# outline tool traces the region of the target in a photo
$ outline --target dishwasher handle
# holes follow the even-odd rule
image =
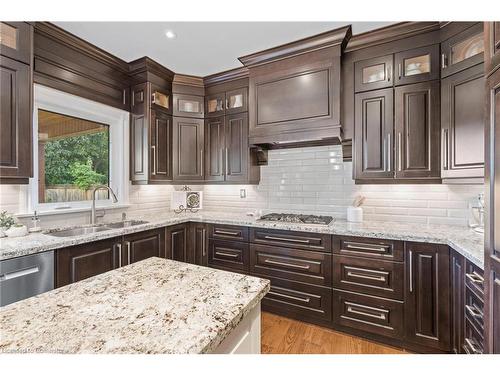
[[[5,273],[0,275],[0,282],[9,280],[25,276],[39,272],[40,270],[38,266],[34,266],[34,267],[27,268],[14,271]]]

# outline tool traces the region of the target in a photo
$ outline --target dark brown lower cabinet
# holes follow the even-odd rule
[[[208,239],[207,224],[193,222],[189,224],[189,231],[190,241],[189,245],[190,251],[188,251],[192,254],[191,263],[203,266],[208,266]]]
[[[244,242],[220,240],[210,238],[208,244],[208,266],[226,270],[247,273],[249,272],[249,244]]]
[[[56,251],[56,267],[55,286],[59,287],[86,279],[93,276],[112,270],[119,267],[119,254],[122,238],[118,237],[75,246],[68,248],[60,249]]]
[[[123,237],[122,256],[121,264],[126,265],[152,257],[160,257],[165,258],[166,249],[165,248],[165,228],[162,228],[153,230],[131,234]]]
[[[407,257],[406,266],[407,284],[405,290],[405,311],[406,341],[427,348],[445,352],[449,352],[451,348],[451,328],[450,277],[450,258],[448,246],[432,244],[406,242]]]
[[[465,279],[465,260],[463,256],[454,251],[452,251],[450,263],[451,263],[451,272],[450,276],[451,280],[451,301],[452,308],[451,312],[452,344],[452,351],[456,354],[463,354],[464,352],[463,345],[464,347],[464,315]]]
[[[166,258],[169,259],[190,263],[191,258],[189,252],[189,230],[188,223],[178,224],[179,225],[170,226],[166,228]]]

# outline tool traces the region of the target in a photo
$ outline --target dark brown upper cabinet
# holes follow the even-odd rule
[[[449,247],[442,245],[415,243],[406,243],[407,256],[406,267],[407,282],[405,294],[405,316],[406,338],[409,342],[429,348],[448,352],[451,348],[451,327],[450,270],[450,264]]]
[[[220,93],[207,95],[205,99],[205,113],[207,117],[216,117],[227,114],[231,114],[245,112],[248,110],[248,89],[246,87]]]
[[[27,184],[29,177],[33,176],[32,167],[32,97],[31,70],[30,66],[0,55],[0,86],[1,98],[0,105],[1,109],[0,118],[0,179],[1,183]]]
[[[32,58],[33,54],[32,43],[32,28],[29,24],[21,22],[0,22],[0,91],[1,95],[0,104],[1,111],[0,116],[0,183],[19,184],[27,184],[33,175],[32,158]]]
[[[250,167],[249,162],[248,127],[248,113],[241,113],[205,120],[205,181],[248,182],[249,178],[248,172]]]
[[[200,181],[204,180],[204,119],[191,118],[173,117],[173,177],[174,181]]]
[[[22,62],[31,66],[33,53],[32,44],[32,26],[24,22],[10,22],[0,21],[0,55]]]
[[[484,25],[485,52],[485,69],[486,75],[494,71],[500,64],[500,22],[496,21],[494,22],[485,22]]]
[[[483,23],[477,23],[477,24],[448,39],[441,43],[441,76],[445,77],[483,62],[484,56],[484,52]]]
[[[359,61],[355,63],[355,92],[359,92],[385,88],[392,87],[393,85],[393,54],[390,55],[382,56]]]
[[[182,94],[173,94],[173,115],[176,116],[183,117],[204,118],[204,99],[202,96]]]
[[[393,97],[393,88],[384,89],[356,94],[355,99],[355,134],[354,155],[355,159],[354,174],[354,179],[390,179],[394,178],[394,154],[393,150],[394,134]]]
[[[444,78],[441,83],[441,147],[442,151],[441,174],[443,179],[466,178],[484,178],[484,137],[485,117],[484,113],[485,99],[484,89],[485,83],[483,63]]]
[[[160,111],[152,110],[151,113],[151,132],[150,136],[151,140],[151,145],[150,149],[151,153],[150,179],[153,181],[171,181],[173,176],[172,173],[172,141],[173,133],[172,116],[166,114]]]
[[[396,172],[395,177],[400,179],[409,178],[416,178],[420,179],[440,177],[440,144],[439,140],[440,130],[439,80],[395,87],[395,130]]]
[[[395,85],[403,85],[427,81],[439,79],[440,75],[439,66],[439,44],[414,49],[398,53],[396,53],[394,58],[395,76],[394,81]]]

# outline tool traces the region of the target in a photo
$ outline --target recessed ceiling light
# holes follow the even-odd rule
[[[169,30],[168,29],[165,33],[166,37],[170,39],[174,39],[176,36],[176,35],[173,31]]]

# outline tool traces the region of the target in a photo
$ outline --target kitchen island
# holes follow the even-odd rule
[[[260,301],[269,290],[270,284],[268,280],[198,266],[159,258],[151,258],[0,308],[0,353],[139,353],[161,354],[202,353],[260,353]]]

